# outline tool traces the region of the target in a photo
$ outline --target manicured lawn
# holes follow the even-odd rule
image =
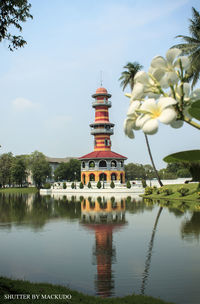
[[[74,291],[62,286],[54,285],[43,283],[31,283],[27,281],[17,280],[12,280],[4,277],[0,277],[0,303],[11,303],[15,304],[24,303],[33,303],[38,304],[42,303],[48,304],[52,303],[67,304],[81,304],[118,304],[173,304],[171,303],[162,301],[162,300],[146,296],[136,295],[132,295],[121,298],[110,298],[106,299],[98,297],[90,296]],[[5,296],[11,294],[21,294],[28,295],[26,300],[6,300]],[[55,295],[62,297],[64,295],[68,295],[72,295],[70,300],[63,299],[55,299]],[[32,295],[36,295],[37,294],[39,299],[34,300]],[[52,294],[54,299],[50,299]],[[46,297],[46,299],[43,298]]]
[[[38,189],[34,187],[22,188],[18,187],[20,188],[0,188],[0,193],[9,193],[7,194],[12,193],[10,194],[14,193],[12,194],[17,193],[35,193],[39,190]]]
[[[145,198],[159,199],[174,200],[198,201],[198,199],[200,203],[200,197],[198,194],[199,191],[200,193],[200,188],[198,188],[198,183],[191,183],[187,184],[178,184],[166,185],[161,188],[163,189],[167,188],[172,190],[172,194],[168,195],[167,195],[163,193],[157,194],[155,190],[151,195],[141,195]],[[185,196],[181,196],[181,195],[177,190],[181,188],[182,187],[189,189],[189,191]]]

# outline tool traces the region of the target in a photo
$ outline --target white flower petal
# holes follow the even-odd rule
[[[188,67],[189,69],[191,63],[190,62],[189,58],[186,56],[181,56],[175,61],[174,66],[175,66],[179,68],[180,68],[180,59],[182,64],[183,69],[188,70]]]
[[[132,94],[131,101],[142,98],[144,95],[144,86],[140,83],[136,83],[134,87],[131,96]]]
[[[161,87],[164,88],[168,88],[169,87],[168,76],[167,78],[167,73],[161,78],[160,83]]]
[[[132,128],[133,130],[134,123],[135,122],[131,120],[126,118],[124,122],[124,131],[127,136],[132,139],[133,137],[134,139],[134,134]]]
[[[184,93],[184,98],[185,98],[189,97],[190,93],[191,87],[189,83],[184,83],[183,87]]]
[[[146,114],[144,115],[140,115],[137,119],[135,123],[135,127],[139,129],[141,129],[143,127],[144,123],[151,119],[150,115]]]
[[[174,84],[178,83],[179,78],[178,77],[175,71],[171,72],[169,72],[166,74],[168,81],[169,84]]]
[[[149,77],[147,73],[143,71],[138,71],[140,72],[137,72],[134,78],[135,83],[139,82],[140,83],[144,84],[144,85],[149,82]]]
[[[156,133],[158,129],[158,123],[157,119],[151,119],[147,121],[146,121],[143,126],[142,129],[144,133],[151,135]]]
[[[127,115],[131,115],[135,114],[136,116],[135,110],[139,108],[140,106],[140,101],[133,101],[130,105],[128,110]]]
[[[170,106],[177,104],[177,100],[173,99],[175,98],[169,97],[161,97],[158,102],[158,106],[161,110],[161,111]]]
[[[154,68],[150,66],[148,72],[148,73],[153,74],[153,72],[156,70]]]
[[[161,56],[157,56],[155,57],[154,57],[151,63],[151,68],[157,69],[158,68],[165,68],[167,67],[167,63],[165,59]]]
[[[146,111],[151,112],[151,113],[157,109],[157,104],[155,100],[156,99],[150,98],[144,102],[141,106],[140,109]]]
[[[166,108],[168,109],[164,109],[158,118],[159,120],[160,121],[165,124],[169,124],[176,119],[177,115],[174,109],[172,108]]]
[[[180,50],[176,48],[171,48],[173,49],[169,49],[166,54],[166,58],[168,62],[172,64],[175,58],[179,56],[181,53],[181,51]]]
[[[160,81],[162,77],[163,77],[165,73],[164,69],[156,68],[158,69],[152,69],[151,75],[152,73],[153,77],[155,77],[157,81]]]
[[[182,127],[184,122],[180,120],[177,120],[173,121],[171,124],[170,122],[170,126],[177,129],[178,128]]]
[[[159,96],[161,95],[157,94],[151,92],[147,92],[146,95],[147,97],[155,99],[159,98]]]

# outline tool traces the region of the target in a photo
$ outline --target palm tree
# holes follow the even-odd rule
[[[179,35],[175,37],[178,38],[182,38],[182,39],[185,43],[178,44],[173,46],[173,48],[175,47],[181,49],[183,55],[189,55],[189,59],[191,60],[191,71],[189,71],[189,75],[188,76],[189,80],[192,79],[192,87],[195,85],[200,77],[200,14],[193,6],[192,8],[192,19],[189,19],[190,22],[189,29],[191,36]]]
[[[123,71],[119,80],[121,80],[121,82],[120,86],[122,86],[124,91],[129,84],[132,92],[134,85],[134,78],[137,72],[138,72],[144,67],[137,62],[130,63],[132,62],[128,62],[123,68],[127,69],[127,71]],[[155,166],[151,151],[147,135],[144,133],[145,138],[148,150],[152,165],[156,175],[158,181],[161,187],[163,186],[163,184],[160,178],[157,170]]]
[[[134,86],[134,78],[137,72],[138,72],[144,67],[137,62],[132,62],[134,63],[129,62],[122,68],[129,70],[127,71],[123,71],[121,77],[118,79],[121,80],[121,85],[123,90],[123,92],[128,84],[129,84],[132,90]]]

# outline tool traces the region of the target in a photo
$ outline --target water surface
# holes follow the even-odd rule
[[[10,195],[0,194],[0,235],[1,243],[0,258],[1,268],[0,275],[38,282],[47,282],[61,284],[86,293],[104,297],[128,295],[132,293],[151,295],[179,304],[198,304],[200,295],[199,285],[200,277],[200,248],[199,244],[200,226],[200,213],[196,211],[177,209],[170,207],[163,208],[151,202],[145,202],[140,198],[107,198],[101,197],[95,198],[81,197],[55,197],[35,195]]]

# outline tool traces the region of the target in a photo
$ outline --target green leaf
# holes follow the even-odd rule
[[[163,160],[168,163],[179,162],[196,162],[200,161],[200,150],[190,150],[186,151],[183,151],[171,154],[165,157]]]
[[[200,120],[200,100],[199,100],[195,102],[191,105],[191,106],[188,111],[191,116],[198,120]]]

